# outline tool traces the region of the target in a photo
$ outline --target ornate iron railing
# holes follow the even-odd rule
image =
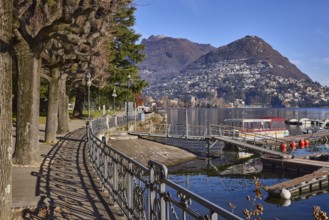
[[[93,120],[90,126],[94,132],[94,133],[98,133],[101,131],[103,131],[112,128],[123,127],[127,126],[127,122],[129,127],[133,122],[137,121],[141,121],[144,117],[140,114],[136,114],[136,116],[134,115],[129,115],[127,120],[127,116],[125,115],[112,116],[108,115],[104,115],[104,116]]]
[[[94,127],[97,129],[102,128],[101,121],[95,121],[99,125],[87,124],[87,132],[90,160],[104,188],[109,192],[112,202],[116,202],[121,208],[123,213],[130,219],[148,219],[152,220],[187,219],[215,219],[222,218],[236,220],[241,218],[201,197],[170,180],[166,166],[157,162],[150,160],[147,167],[132,159],[106,144],[105,136],[101,140],[96,137],[93,132]]]

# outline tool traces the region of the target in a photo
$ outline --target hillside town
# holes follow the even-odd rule
[[[158,105],[182,106],[187,104],[192,107],[198,106],[205,107],[246,107],[251,106],[256,107],[296,107],[319,106],[329,106],[329,88],[311,80],[303,79],[288,78],[270,74],[273,64],[265,62],[259,62],[255,64],[248,64],[239,60],[229,62],[220,62],[205,69],[188,69],[169,81],[151,85],[145,89],[144,94],[158,101]]]

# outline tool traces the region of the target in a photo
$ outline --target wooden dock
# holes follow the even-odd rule
[[[327,163],[328,167],[325,167],[318,170],[312,173],[284,182],[268,187],[268,190],[269,196],[278,197],[282,197],[281,193],[283,189],[288,190],[290,193],[292,198],[296,197],[300,197],[303,194],[312,193],[313,191],[322,190],[328,190],[329,185],[329,163]]]
[[[281,192],[284,190],[288,190],[292,198],[300,197],[302,195],[307,194],[311,194],[317,190],[328,190],[329,184],[329,161],[321,161],[306,159],[299,158],[287,159],[278,159],[274,158],[262,157],[263,167],[268,168],[277,169],[281,169],[287,171],[294,171],[300,173],[308,173],[307,174],[294,179],[290,180],[268,187],[269,196],[276,197],[282,197]]]

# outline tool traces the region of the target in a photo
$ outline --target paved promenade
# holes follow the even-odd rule
[[[87,157],[88,156],[84,126],[85,122],[80,120],[75,120],[70,122],[70,130],[73,131],[64,136],[58,137],[58,142],[54,145],[52,145],[40,142],[40,153],[43,159],[39,167],[27,167],[13,166],[13,208],[21,208],[22,212],[17,216],[16,214],[14,219],[127,219],[122,216],[118,206],[109,203],[103,199],[108,197],[100,190],[100,187]],[[40,140],[42,140],[42,133],[44,128],[41,126]],[[37,206],[36,210],[32,209]]]

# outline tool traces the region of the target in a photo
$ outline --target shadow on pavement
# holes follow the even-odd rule
[[[47,155],[43,155],[43,160],[39,172],[32,172],[31,174],[37,177],[36,192],[37,196],[41,196],[36,210],[27,210],[21,214],[23,219],[126,219],[118,208],[118,206],[110,206],[108,197],[102,190],[97,180],[89,162],[87,145],[85,139],[85,129],[82,128],[69,133],[65,137],[60,137],[58,143],[51,149]]]

